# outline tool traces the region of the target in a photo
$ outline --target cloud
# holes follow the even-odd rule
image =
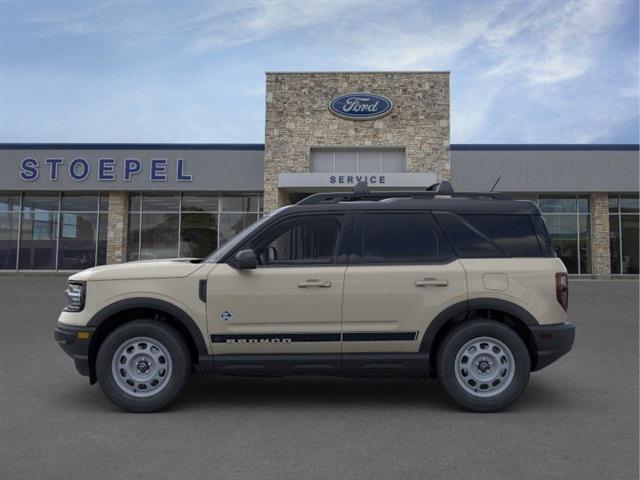
[[[457,142],[507,142],[600,141],[604,138],[617,138],[619,128],[630,132],[629,122],[637,122],[638,86],[637,3],[621,1],[455,2],[266,1],[170,2],[153,5],[145,2],[55,3],[11,3],[10,17],[20,19],[15,49],[33,40],[40,55],[44,36],[52,54],[28,65],[29,52],[14,56],[20,68],[3,58],[5,76],[4,99],[19,98],[14,87],[30,79],[33,92],[43,88],[39,79],[46,78],[48,84],[60,83],[52,91],[67,93],[74,89],[86,89],[88,100],[81,105],[102,113],[106,107],[97,86],[104,77],[118,86],[122,96],[107,95],[110,115],[118,121],[104,124],[93,135],[106,135],[109,130],[135,141],[131,136],[139,135],[139,141],[169,140],[172,135],[186,141],[211,141],[213,130],[218,140],[241,138],[250,141],[243,117],[251,118],[252,132],[259,132],[263,103],[265,70],[450,70],[452,74],[452,141]],[[160,122],[131,115],[130,104],[164,119]],[[74,124],[71,136],[94,127],[66,118],[64,125]],[[14,118],[20,115],[21,101],[10,101]],[[31,109],[56,102],[44,95]],[[68,79],[54,75],[59,71],[71,72]],[[154,95],[145,95],[151,81]],[[80,72],[87,77],[81,82],[75,80]],[[227,107],[237,118],[221,112]],[[117,125],[136,125],[127,131]],[[25,103],[31,95],[21,90]],[[7,119],[10,108],[1,107]]]

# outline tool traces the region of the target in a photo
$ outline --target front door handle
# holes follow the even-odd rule
[[[331,287],[331,282],[329,281],[325,281],[323,282],[319,280],[315,279],[311,279],[304,281],[297,284],[298,288],[326,288]]]
[[[416,287],[428,287],[432,286],[439,287],[445,287],[449,285],[449,282],[446,280],[429,277],[416,281],[415,284]]]

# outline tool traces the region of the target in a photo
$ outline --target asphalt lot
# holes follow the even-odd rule
[[[1,479],[178,479],[275,478],[279,479],[336,478],[381,479],[444,478],[543,479],[638,479],[638,283],[633,281],[571,281],[570,317],[577,327],[577,342],[569,356],[533,375],[525,395],[507,411],[495,414],[472,414],[459,410],[448,400],[436,381],[315,378],[258,379],[195,377],[176,405],[164,413],[137,415],[124,413],[111,404],[98,388],[76,373],[71,360],[55,344],[52,333],[62,301],[64,277],[0,277],[1,413]]]

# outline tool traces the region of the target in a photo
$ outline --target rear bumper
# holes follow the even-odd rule
[[[81,375],[85,376],[89,376],[90,372],[89,363],[89,348],[90,340],[96,328],[86,327],[78,327],[59,325],[54,331],[54,338],[63,350],[66,353],[74,360],[76,368]]]
[[[573,345],[575,336],[575,328],[572,323],[567,322],[561,324],[534,326],[529,327],[532,333],[535,341],[537,352],[537,360],[532,371],[540,370],[552,363],[570,351]]]

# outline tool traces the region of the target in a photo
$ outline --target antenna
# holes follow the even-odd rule
[[[499,176],[496,180],[492,187],[491,186],[490,192],[493,192],[495,188],[501,179],[501,176]]]

